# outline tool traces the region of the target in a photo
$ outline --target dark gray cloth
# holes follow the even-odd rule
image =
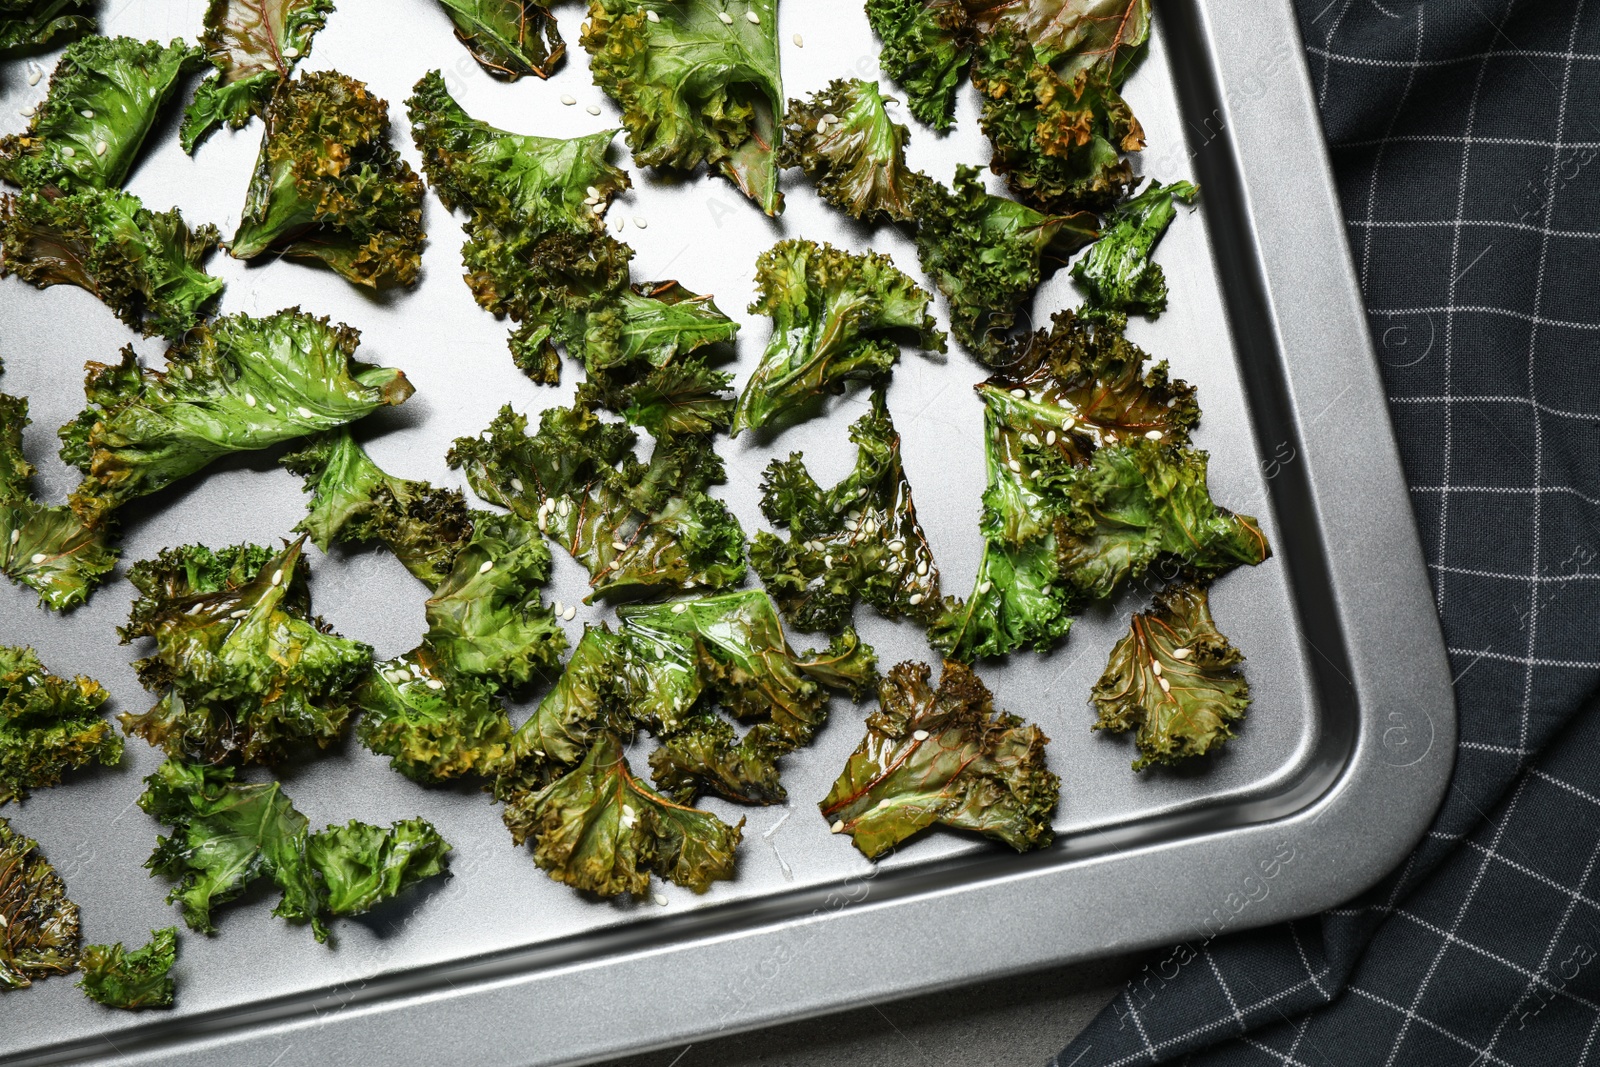
[[[1345,906],[1307,920],[1162,951],[1094,1023],[1056,1058],[1059,1067],[1106,1067],[1167,1061],[1215,1065],[1600,1065],[1600,709],[1592,706],[1600,676],[1600,131],[1600,0],[1451,0],[1297,0],[1304,40],[1455,677],[1461,730],[1455,773],[1445,802],[1422,846],[1381,885]]]

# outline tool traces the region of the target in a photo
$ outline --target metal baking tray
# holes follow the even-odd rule
[[[1181,215],[1158,252],[1172,286],[1171,311],[1129,333],[1199,389],[1216,499],[1260,518],[1277,554],[1218,582],[1212,600],[1220,626],[1245,652],[1255,703],[1235,742],[1191,769],[1133,775],[1130,740],[1091,733],[1087,695],[1138,596],[1087,613],[1058,650],[981,667],[1001,705],[1043,725],[1063,788],[1054,847],[1026,856],[964,836],[933,832],[873,866],[829,829],[814,807],[861,736],[865,710],[838,698],[818,743],[786,760],[787,806],[757,809],[705,801],[727,819],[748,818],[737,878],[700,897],[665,885],[661,903],[593,902],[549,880],[510,840],[483,793],[417,787],[354,743],[282,772],[289,794],[314,823],[427,816],[455,846],[454,874],[363,920],[340,922],[332,949],[270,915],[270,893],[226,908],[217,937],[183,937],[178,1009],[139,1017],[97,1008],[61,978],[0,999],[0,1060],[11,1063],[512,1065],[581,1063],[1016,971],[1257,926],[1326,909],[1375,882],[1414,845],[1440,800],[1452,763],[1455,724],[1450,679],[1289,0],[1159,0],[1153,45],[1126,92],[1149,134],[1142,173],[1202,184],[1198,209]],[[362,330],[361,359],[405,369],[419,393],[361,426],[375,459],[395,473],[461,486],[442,458],[452,438],[481,430],[503,402],[530,413],[568,400],[577,370],[557,390],[530,385],[509,362],[503,325],[477,308],[460,280],[459,223],[430,196],[424,280],[416,290],[374,298],[313,266],[212,261],[228,282],[222,310],[262,313],[297,304]],[[787,214],[768,221],[720,177],[667,180],[635,170],[636,189],[611,209],[636,251],[635,278],[677,278],[743,322],[733,369],[742,381],[764,344],[766,323],[747,314],[755,255],[786,235],[884,251],[915,275],[915,250],[901,234],[849,225],[790,174]],[[415,164],[402,104],[420,74],[439,67],[470,113],[511,129],[566,137],[615,125],[616,109],[589,81],[581,48],[552,80],[497,84],[476,68],[432,0],[341,0],[307,67],[345,70],[389,100],[400,147]],[[122,768],[79,777],[2,813],[41,843],[83,909],[87,939],[135,943],[178,918],[142,867],[161,828],[133,805],[159,753],[133,740]],[[977,566],[982,368],[957,349],[941,359],[906,353],[889,394],[914,492],[949,592],[966,594]],[[56,457],[52,431],[81,407],[81,363],[112,358],[125,342],[158,361],[163,345],[131,337],[95,299],[65,286],[40,293],[13,280],[0,285],[1,388],[32,400],[28,449],[56,501],[77,479]],[[126,563],[178,543],[273,542],[304,514],[300,483],[259,453],[234,460],[127,510]],[[100,678],[122,711],[148,706],[115,633],[131,594],[119,578],[67,618],[41,612],[24,589],[0,585],[0,642],[34,644],[52,670]],[[340,631],[392,656],[413,647],[422,631],[423,589],[388,555],[336,552],[314,562],[314,604]],[[173,114],[129,182],[146,203],[233,230],[260,127],[216,135],[191,161],[177,147]],[[877,76],[876,47],[858,0],[785,2],[780,15],[786,94],[799,97],[840,76]],[[859,392],[832,401],[827,415],[773,436],[723,442],[731,477],[722,493],[751,531],[759,527],[758,476],[771,457],[802,448],[820,481],[843,474],[854,456],[844,432],[866,403]],[[205,0],[104,3],[108,32],[166,39],[197,34]],[[987,160],[970,91],[949,138],[915,130],[911,163],[947,181],[957,162]],[[857,618],[885,664],[932,657],[919,626],[886,623],[863,609]],[[21,127],[18,110],[45,92],[14,62],[0,69],[0,131]],[[574,603],[584,587],[582,571],[559,552],[550,595]],[[1078,300],[1063,270],[1039,292],[1036,320]],[[571,41],[582,9],[557,7]],[[608,612],[583,606],[570,634]]]

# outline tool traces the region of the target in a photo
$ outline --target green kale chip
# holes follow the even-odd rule
[[[1049,740],[1038,727],[1006,712],[995,714],[990,692],[976,673],[962,663],[946,661],[937,690],[929,684],[930,667],[911,661],[895,666],[879,687],[880,709],[867,718],[867,733],[819,808],[835,833],[847,833],[866,858],[875,859],[918,832],[936,824],[975,831],[1023,851],[1048,845],[1053,838],[1051,819],[1058,801],[1059,779],[1047,769],[1044,749]]]
[[[503,815],[518,845],[533,837],[535,862],[556,881],[607,897],[626,892],[640,898],[649,892],[651,874],[702,893],[715,881],[732,878],[744,820],[731,827],[710,812],[673,803],[632,775],[617,736],[606,731],[596,738],[580,765],[538,791],[516,794]]]
[[[165,370],[141,369],[130,345],[117,366],[89,362],[85,388],[89,404],[76,420],[61,428],[62,457],[87,475],[70,499],[73,510],[91,526],[125,503],[157,491],[200,470],[224,455],[260,449],[342,426],[386,405],[402,404],[414,391],[401,371],[353,361],[360,335],[354,329],[303,313],[296,307],[259,319],[241,313],[201,324],[167,352]]]
[[[133,1011],[155,1008],[170,1008],[174,1004],[176,984],[170,973],[177,957],[178,941],[176,927],[151,932],[151,942],[128,953],[122,943],[84,946],[80,963],[83,976],[78,985],[89,999],[108,1007]]]
[[[426,603],[425,616],[429,628],[423,640],[453,676],[474,679],[492,687],[521,688],[532,682],[536,673],[555,671],[568,642],[551,609],[541,602],[539,589],[549,578],[552,558],[536,527],[514,515],[479,513],[475,516],[471,538],[456,555],[453,569]]]
[[[1028,303],[1043,278],[1046,261],[1063,261],[1075,250],[1098,236],[1098,221],[1093,214],[1044,215],[1024,205],[986,192],[975,167],[959,166],[953,190],[931,180],[917,184],[913,207],[918,222],[914,236],[923,268],[950,301],[951,325],[957,339],[982,361],[998,367],[1008,354],[1007,340],[1016,323],[1018,312]]]
[[[333,0],[209,0],[200,44],[215,71],[198,87],[184,117],[179,137],[184,151],[191,154],[213,130],[223,123],[236,130],[242,127],[254,116],[263,115],[274,92],[288,80],[298,61],[309,54],[315,34],[322,29],[333,10]]]
[[[38,843],[14,831],[6,820],[0,817],[0,928],[6,932],[0,939],[0,992],[28,988],[33,980],[71,973],[78,964],[80,937],[79,907],[67,898],[65,882],[38,849]]]
[[[307,818],[295,809],[278,782],[244,783],[235,781],[235,768],[184,763],[170,758],[145,780],[147,788],[137,801],[144,811],[172,828],[171,836],[160,839],[145,867],[176,882],[167,901],[181,904],[185,923],[196,932],[214,933],[213,909],[240,896],[260,877],[269,877],[283,895],[273,914],[297,923],[310,923],[317,942],[327,942],[331,917],[359,915],[421,881],[446,872],[448,845],[431,825],[420,819],[403,820],[386,829],[356,822],[311,834]]]
[[[910,136],[908,128],[890,120],[876,82],[837,80],[805,101],[791,100],[785,120],[784,137],[778,160],[780,167],[800,167],[815,185],[820,196],[855,219],[871,223],[880,221],[915,222],[912,198],[917,184],[928,179],[905,165],[905,146]]]
[[[579,41],[589,53],[593,80],[620,104],[634,158],[640,165],[688,171],[703,165],[716,167],[772,217],[782,210],[776,154],[780,144],[783,98],[779,68],[777,2],[767,0],[590,0],[588,25]]]
[[[533,345],[539,353],[532,364],[518,355],[519,365],[533,374],[534,367],[556,359],[553,346],[558,343],[584,364],[591,385],[606,405],[625,413],[636,400],[628,390],[644,374],[659,372],[658,385],[646,388],[646,392],[720,392],[730,379],[705,367],[703,354],[697,359],[687,358],[705,346],[732,341],[740,326],[718,309],[709,295],[697,295],[675,281],[637,283],[608,295],[605,303],[577,310],[577,304],[544,322],[530,323],[513,345]],[[650,429],[649,424],[630,417],[630,421]]]
[[[155,640],[155,654],[135,662],[141,683],[161,699],[147,714],[120,716],[125,732],[141,736],[173,757],[216,763],[235,758],[247,763],[280,761],[309,742],[324,748],[340,738],[353,708],[353,693],[373,660],[367,645],[338,636],[311,612],[303,538],[276,554],[259,546],[241,545],[215,551],[196,545],[163,551],[157,559],[136,563],[128,577],[141,595],[132,606],[128,625],[118,630],[125,644],[142,637]]]
[[[1078,484],[1103,447],[1129,440],[1154,446],[1151,434],[1175,447],[1185,444],[1200,415],[1192,386],[1170,379],[1164,361],[1146,370],[1146,355],[1123,337],[1118,317],[1098,323],[1064,311],[1056,316],[1051,328],[1006,347],[1005,360],[1015,371],[976,386],[985,406],[985,455],[989,481],[980,526],[986,543],[973,593],[965,602],[948,597],[929,639],[949,657],[962,660],[1006,654],[1028,644],[1043,652],[1069,630],[1071,613],[1088,597],[1108,594],[1109,588],[1089,591],[1061,559],[1062,516],[1077,511]]]
[[[81,676],[71,680],[49,673],[31,648],[17,648],[0,645],[0,803],[28,798],[31,790],[56,785],[64,773],[97,763],[111,767],[121,762],[123,742],[99,712],[109,695],[97,681]]]
[[[480,437],[458,439],[447,457],[453,467],[465,467],[470,485],[480,497],[507,508],[552,536],[591,573],[591,597],[621,599],[663,590],[699,588],[718,589],[739,583],[745,573],[743,529],[724,503],[709,496],[706,489],[724,480],[724,466],[705,436],[693,433],[668,434],[658,438],[648,464],[631,454],[637,436],[624,425],[604,422],[582,402],[570,409],[547,409],[535,436],[526,434],[526,418],[506,406]]]
[[[883,40],[879,66],[908,94],[908,106],[917,119],[942,132],[949,129],[953,121],[957,89],[972,56],[973,28],[963,0],[866,0],[866,14],[874,32]]]
[[[806,469],[800,452],[772,462],[764,475],[762,509],[772,523],[791,532],[787,542],[766,531],[755,536],[750,552],[751,563],[788,620],[800,630],[837,632],[849,622],[858,596],[890,619],[906,615],[930,623],[940,614],[939,573],[916,513],[900,454],[900,440],[889,415],[882,390],[873,393],[871,410],[850,427],[850,436],[857,448],[855,469],[828,491],[818,486]]]
[[[357,728],[358,739],[372,752],[390,757],[392,768],[420,783],[435,783],[473,775],[494,777],[507,756],[513,731],[505,708],[489,681],[450,671],[428,644],[405,655],[376,665],[355,696],[363,713]]]
[[[68,46],[52,75],[48,97],[37,109],[26,133],[0,138],[0,177],[29,191],[72,192],[87,189],[112,189],[121,185],[162,108],[183,77],[201,66],[200,53],[178,39],[166,46],[132,39],[92,36]]]
[[[335,71],[304,74],[273,92],[265,114],[266,129],[239,226],[227,247],[234,258],[251,259],[266,253],[319,260],[351,282],[374,289],[412,284],[418,278],[424,233],[422,227],[423,182],[390,143],[387,103],[369,93],[364,84]]]
[[[1103,234],[1071,268],[1072,278],[1087,290],[1089,307],[1096,314],[1111,312],[1127,314],[1141,313],[1154,317],[1167,308],[1168,292],[1163,268],[1149,257],[1176,215],[1175,201],[1191,204],[1199,190],[1191,182],[1181,181],[1164,186],[1155,181],[1140,194],[1113,208],[1107,215]]]
[[[33,468],[22,452],[22,432],[29,422],[27,400],[0,393],[0,573],[39,592],[41,605],[64,611],[84,602],[92,590],[111,572],[119,552],[110,546],[111,532],[109,521],[86,527],[69,507],[44,504],[35,497],[32,482]]]
[[[1233,737],[1232,724],[1242,719],[1250,703],[1249,685],[1238,668],[1245,658],[1214,626],[1205,587],[1181,582],[1156,596],[1152,611],[1133,615],[1129,633],[1114,646],[1105,671],[1090,695],[1099,717],[1093,728],[1119,733],[1133,729],[1139,757],[1131,766],[1137,771],[1153,764],[1176,765],[1189,758],[1200,756]]]
[[[76,285],[99,298],[130,328],[176,340],[189,330],[214,303],[225,284],[202,267],[220,239],[217,230],[208,224],[191,230],[176,207],[161,213],[149,211],[136,196],[120,191],[88,188],[67,196],[33,192],[0,198],[0,277],[12,274],[41,289],[60,284]]]
[[[0,55],[35,49],[96,30],[95,0],[0,0]]]
[[[1134,182],[1131,166],[1120,155],[1144,148],[1144,132],[1119,90],[1144,53],[1150,30],[1150,0],[1018,0],[989,5],[975,16],[980,36],[972,71],[973,83],[984,99],[980,121],[994,148],[990,169],[1006,176],[1016,196],[1048,212],[1108,207],[1127,194]]]
[[[565,45],[547,5],[531,0],[439,0],[454,24],[457,38],[465,45],[482,68],[494,77],[514,82],[529,73],[545,80],[555,71],[565,54]]]
[[[894,266],[887,256],[872,252],[857,255],[802,239],[782,241],[757,258],[758,299],[748,309],[773,319],[772,334],[760,364],[751,375],[735,407],[730,434],[766,425],[782,414],[794,415],[822,392],[842,393],[846,380],[884,382],[899,354],[898,336],[907,336],[924,350],[944,352],[947,340],[929,312],[930,295]]]
[[[317,547],[326,552],[334,541],[359,545],[381,543],[416,577],[433,589],[451,574],[456,555],[472,536],[473,517],[459,491],[437,488],[426,482],[395,477],[378,467],[345,427],[312,438],[304,447],[281,458],[282,465],[305,478],[305,490],[312,494],[309,514],[295,529],[308,534]]]

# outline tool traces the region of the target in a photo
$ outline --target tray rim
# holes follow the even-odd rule
[[[1193,16],[1207,42],[1220,105],[1219,128],[1198,131],[1233,153],[1265,311],[1289,387],[1319,528],[1347,648],[1356,708],[1353,742],[1343,765],[1319,793],[1286,816],[1155,843],[1025,858],[974,879],[965,860],[923,865],[876,888],[873,875],[759,900],[727,904],[680,920],[646,920],[509,953],[127,1032],[117,1038],[44,1047],[10,1062],[204,1065],[217,1062],[309,1063],[365,1046],[395,1066],[433,1064],[446,1047],[481,1064],[576,1065],[981,979],[1257,926],[1318,912],[1383,877],[1418,841],[1443,798],[1454,760],[1455,710],[1449,671],[1305,59],[1291,0],[1234,0],[1221,18],[1210,0],[1171,0],[1158,6],[1158,18]],[[1372,412],[1374,432],[1354,441],[1299,416],[1340,402]],[[1422,716],[1431,740],[1421,757],[1398,759],[1389,738],[1416,725]],[[754,993],[731,983],[714,998],[681,979],[692,971],[756,980]],[[1107,923],[1086,906],[1062,923],[1060,902],[1120,901],[1121,920]],[[841,967],[865,943],[888,944],[881,970]],[[649,1007],[614,1003],[618,981],[660,992]],[[688,938],[650,945],[650,933],[673,921],[693,932]]]

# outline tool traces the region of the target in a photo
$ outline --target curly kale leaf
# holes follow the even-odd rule
[[[858,80],[837,80],[805,101],[791,100],[785,120],[784,137],[778,160],[780,167],[799,167],[816,186],[819,196],[856,219],[872,223],[880,221],[913,222],[912,194],[917,183],[928,179],[905,165],[905,146],[911,136],[906,127],[891,121],[876,83]]]
[[[458,677],[443,668],[433,650],[426,645],[409,654],[378,664],[355,695],[363,713],[357,729],[358,738],[371,752],[390,757],[392,768],[420,783],[434,783],[471,775],[494,776],[502,766],[513,732],[505,709],[490,684],[470,676]]]
[[[282,465],[305,478],[305,490],[312,494],[308,516],[295,529],[308,534],[319,549],[326,551],[334,541],[358,544],[382,543],[413,575],[433,589],[450,574],[456,554],[472,535],[473,517],[459,491],[436,488],[427,482],[398,478],[380,469],[344,427],[313,438],[305,447],[282,458]]]
[[[324,748],[339,738],[353,709],[353,693],[373,661],[370,647],[332,633],[320,619],[312,616],[301,539],[275,555],[258,546],[240,545],[214,552],[200,545],[166,550],[156,559],[136,563],[128,578],[141,593],[120,633],[125,644],[141,637],[155,640],[156,653],[135,663],[142,684],[161,700],[145,715],[121,715],[123,727],[176,757],[218,763],[236,756],[245,762],[276,762],[308,742]]]
[[[213,130],[223,123],[236,130],[244,126],[251,117],[263,114],[274,92],[289,78],[298,61],[309,54],[315,34],[322,29],[333,10],[333,0],[209,0],[200,44],[215,71],[198,87],[184,117],[179,137],[184,151],[191,154]]]
[[[423,182],[390,144],[387,105],[354,79],[332,71],[303,74],[274,92],[265,115],[266,129],[238,229],[227,246],[234,257],[248,260],[266,253],[319,260],[353,283],[373,289],[414,283],[421,267]]]
[[[1046,215],[1014,201],[987,193],[974,167],[960,166],[952,190],[932,181],[918,183],[913,203],[918,225],[914,235],[922,266],[950,301],[952,329],[958,339],[982,361],[995,365],[1005,357],[1007,337],[1016,324],[1017,316],[1042,280],[1047,260],[1063,261],[1072,252],[1098,236],[1098,221],[1093,214]]]
[[[1249,685],[1237,667],[1245,658],[1214,625],[1205,587],[1185,583],[1174,586],[1156,596],[1152,612],[1134,614],[1129,633],[1114,646],[1105,671],[1090,695],[1099,717],[1093,729],[1122,733],[1133,728],[1139,756],[1132,768],[1137,771],[1153,764],[1175,764],[1206,753],[1233,736],[1232,724],[1243,718],[1250,702]]]
[[[782,210],[776,155],[780,143],[783,99],[779,69],[777,4],[771,0],[646,0],[590,0],[588,27],[581,37],[595,82],[620,104],[634,159],[645,166],[692,170],[703,164],[716,167],[772,217]]]
[[[1009,713],[994,713],[991,694],[978,676],[962,663],[946,661],[937,690],[929,684],[931,672],[927,664],[908,662],[895,666],[879,688],[881,709],[868,717],[866,736],[819,807],[835,833],[849,833],[855,846],[871,860],[933,824],[975,831],[1024,851],[1049,845],[1053,837],[1051,820],[1059,795],[1059,778],[1047,770],[1044,749],[1049,740],[1040,729]]]
[[[89,404],[76,420],[61,428],[62,457],[88,475],[71,497],[73,509],[91,525],[122,505],[197,472],[221,456],[258,449],[343,426],[383,406],[402,403],[414,391],[400,370],[369,366],[352,360],[360,336],[354,329],[305,314],[296,307],[259,319],[241,313],[202,324],[166,353],[166,370],[141,369],[130,345],[118,366],[89,363],[85,389]]]
[[[874,32],[883,40],[879,66],[908,94],[908,106],[917,119],[942,132],[952,125],[959,82],[972,57],[973,28],[963,0],[866,0],[866,14]]]
[[[710,296],[696,294],[674,281],[637,283],[610,296],[604,305],[551,319],[539,337],[563,345],[571,356],[582,361],[592,383],[619,387],[646,368],[664,372],[704,346],[732,341],[740,326],[718,309]],[[619,411],[626,410],[628,401],[608,400],[608,405]]]
[[[0,931],[0,991],[28,988],[34,979],[70,973],[78,964],[80,937],[79,907],[67,898],[64,881],[38,850],[38,843],[14,831],[6,820],[0,817]]]
[[[1102,447],[1094,455],[1089,466],[1076,470],[1066,487],[1067,503],[1055,523],[1061,581],[1082,598],[1108,597],[1122,581],[1141,577],[1160,560],[1173,561],[1183,573],[1208,578],[1239,565],[1257,565],[1271,555],[1267,540],[1253,517],[1235,514],[1214,504],[1206,484],[1207,453],[1159,441],[1141,440]]]
[[[53,73],[47,99],[39,105],[26,133],[0,138],[0,177],[27,190],[76,191],[87,189],[112,189],[121,185],[160,112],[183,76],[201,67],[201,53],[178,39],[167,45],[130,39],[93,36],[74,43],[66,50]]]
[[[730,390],[732,375],[714,369],[700,356],[691,356],[652,368],[641,378],[624,383],[592,378],[577,389],[579,403],[619,411],[628,423],[643,428],[657,439],[685,435],[708,436],[729,429],[735,401]]]
[[[51,674],[31,650],[0,645],[0,804],[28,797],[31,790],[57,785],[64,773],[97,763],[111,767],[121,762],[123,742],[99,712],[109,695],[97,681],[81,676],[71,680]]]
[[[457,553],[452,571],[426,603],[425,616],[429,628],[423,640],[453,676],[477,680],[493,688],[528,686],[536,673],[554,671],[568,643],[551,609],[542,603],[538,589],[549,579],[552,558],[537,529],[518,517],[480,513],[474,521],[471,539]]]
[[[565,54],[566,47],[547,5],[530,0],[439,0],[455,26],[456,35],[485,71],[497,78],[513,82],[530,73],[544,80],[555,71]]]
[[[921,349],[944,352],[947,340],[927,309],[932,297],[879,253],[856,255],[803,239],[781,241],[757,260],[758,297],[748,310],[772,317],[773,330],[761,362],[748,380],[736,406],[730,434],[766,425],[783,413],[792,413],[823,392],[841,393],[847,380],[884,381],[899,355],[897,335],[908,335]]]
[[[1097,314],[1116,312],[1126,314],[1141,313],[1154,317],[1167,307],[1168,292],[1163,269],[1149,257],[1176,215],[1175,201],[1191,204],[1199,190],[1191,182],[1181,181],[1164,186],[1155,181],[1140,194],[1110,210],[1102,236],[1071,269],[1072,277],[1087,291],[1091,308]]]
[[[147,788],[137,801],[144,811],[172,828],[171,836],[161,838],[146,865],[152,872],[177,881],[167,900],[181,904],[186,925],[199,932],[214,933],[213,909],[241,896],[257,879],[268,876],[283,894],[274,914],[295,923],[310,923],[317,941],[326,942],[330,917],[361,914],[421,880],[444,872],[443,856],[450,850],[431,825],[417,818],[396,823],[387,830],[356,822],[311,834],[307,818],[296,810],[278,782],[239,783],[232,768],[183,763],[170,758],[145,780]]]
[[[787,542],[765,531],[757,535],[750,550],[751,563],[788,620],[800,630],[837,632],[848,623],[858,596],[890,619],[906,615],[928,622],[938,614],[939,576],[931,551],[917,517],[900,455],[900,444],[881,391],[873,393],[872,410],[851,426],[850,435],[857,448],[855,470],[831,489],[821,490],[806,469],[800,452],[772,463],[764,474],[762,508],[770,522],[791,532]]]
[[[626,639],[603,626],[588,626],[555,685],[512,737],[494,789],[498,799],[506,799],[519,790],[543,788],[558,775],[580,763],[593,740],[602,730],[628,736],[634,729],[634,711],[629,705],[636,688],[632,679]],[[684,706],[691,704],[699,692],[698,676],[688,671],[677,678],[677,687],[691,689]],[[661,680],[672,683],[663,673]]]
[[[452,468],[465,468],[470,487],[483,499],[507,508],[527,520],[537,521],[539,511],[549,509],[548,501],[577,492],[622,465],[623,458],[631,455],[637,436],[625,425],[602,421],[592,409],[581,404],[568,408],[549,408],[541,414],[538,433],[527,434],[527,418],[506,405],[478,438],[457,438],[446,458]]]
[[[0,573],[39,592],[41,604],[57,610],[67,610],[85,602],[91,590],[111,572],[119,552],[110,546],[111,532],[109,522],[86,527],[68,507],[43,504],[35,497],[32,482],[33,468],[22,452],[22,432],[29,422],[27,400],[0,393]]]
[[[202,268],[220,238],[216,228],[207,225],[191,230],[176,207],[160,214],[146,209],[138,198],[118,190],[89,189],[69,195],[53,196],[31,192],[0,199],[0,276],[13,274],[41,289],[60,284],[76,285],[99,298],[130,328],[176,340],[193,327],[219,295],[225,284]]]
[[[169,974],[177,959],[178,940],[176,927],[151,932],[151,942],[130,952],[125,950],[123,944],[84,946],[80,962],[83,977],[77,985],[89,999],[105,1006],[130,1011],[173,1007],[177,984]]]
[[[0,0],[0,55],[34,49],[96,31],[95,0]]]
[[[640,898],[649,892],[651,874],[704,893],[714,881],[732,878],[744,820],[731,827],[709,812],[673,803],[631,774],[618,737],[606,731],[598,736],[579,765],[537,792],[518,792],[507,806],[503,816],[518,845],[533,837],[535,862],[554,880],[607,897],[626,892]]]

